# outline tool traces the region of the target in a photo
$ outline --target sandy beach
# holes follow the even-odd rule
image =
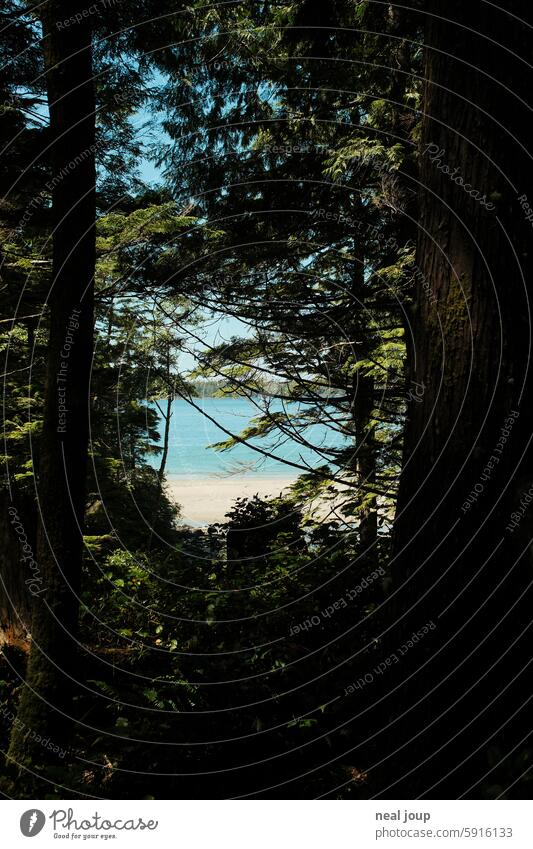
[[[225,513],[230,509],[236,499],[243,497],[251,497],[257,494],[261,497],[276,497],[294,481],[294,477],[277,477],[271,478],[249,477],[236,477],[220,478],[214,477],[181,479],[170,475],[167,479],[167,488],[170,498],[182,507],[182,523],[197,526],[202,526],[224,520]]]

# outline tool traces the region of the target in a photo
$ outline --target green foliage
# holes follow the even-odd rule
[[[361,640],[370,637],[372,611],[383,596],[381,578],[353,605],[326,617],[327,607],[367,573],[370,565],[357,562],[356,539],[334,522],[306,523],[292,500],[263,501],[257,497],[237,502],[227,517],[227,523],[211,529],[208,534],[180,530],[174,547],[150,553],[119,549],[86,564],[82,637],[102,661],[95,663],[96,676],[88,683],[102,698],[95,700],[86,695],[88,713],[100,728],[119,732],[119,739],[78,740],[84,754],[99,763],[106,758],[112,765],[105,779],[92,776],[90,786],[118,796],[123,791],[125,778],[121,771],[139,754],[135,741],[146,737],[163,742],[181,739],[180,760],[194,767],[197,757],[195,722],[188,712],[219,710],[232,703],[247,706],[230,717],[221,714],[217,720],[217,731],[235,737],[259,731],[254,747],[258,757],[264,756],[262,729],[278,728],[269,745],[281,751],[328,732],[330,725],[340,720],[326,679],[320,677],[344,657],[345,649],[333,638],[355,621],[362,620]],[[223,755],[203,748],[203,764],[216,770]],[[311,673],[318,680],[311,701],[299,689]],[[159,750],[158,761],[160,771],[172,763],[173,753]],[[314,617],[318,624],[292,635],[298,625]],[[292,696],[281,698],[290,681]],[[157,779],[152,777],[152,788],[158,796]],[[218,686],[203,686],[217,680]]]

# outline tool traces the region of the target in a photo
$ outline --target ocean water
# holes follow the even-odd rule
[[[295,477],[307,468],[314,468],[329,462],[320,452],[326,447],[341,447],[344,443],[342,437],[326,425],[315,424],[306,429],[305,437],[317,450],[306,448],[279,431],[266,437],[253,440],[251,445],[273,454],[273,458],[265,456],[248,445],[238,445],[228,451],[220,452],[209,446],[227,439],[229,433],[237,435],[249,424],[251,419],[261,414],[262,402],[258,400],[259,408],[250,400],[238,398],[206,398],[193,399],[202,410],[197,410],[185,400],[179,399],[174,402],[166,474],[171,477],[192,478],[243,476],[260,478]],[[283,411],[283,401],[271,402],[270,408],[272,412]],[[159,466],[161,456],[154,456],[148,461],[155,467]],[[300,470],[285,464],[284,459],[306,468]],[[165,423],[160,421],[159,429],[162,436]],[[289,409],[295,409],[296,405],[291,405]]]

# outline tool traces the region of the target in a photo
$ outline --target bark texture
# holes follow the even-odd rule
[[[531,323],[531,223],[527,221],[519,197],[533,198],[532,168],[526,129],[531,117],[531,72],[522,60],[531,61],[528,29],[514,17],[531,18],[527,2],[510,2],[504,10],[477,0],[429,0],[425,6],[426,40],[425,84],[420,162],[421,185],[417,264],[426,280],[419,278],[410,330],[411,378],[424,386],[423,398],[410,407],[395,534],[393,625],[384,641],[390,655],[430,620],[437,626],[403,654],[388,682],[388,728],[380,734],[382,766],[373,773],[390,798],[482,796],[514,792],[505,776],[518,774],[516,758],[524,757],[527,703],[533,692],[528,666],[531,656],[532,510],[510,531],[511,516],[533,482],[533,404],[529,355]]]
[[[82,1],[49,0],[42,10],[47,87],[50,115],[54,231],[53,240],[53,268],[49,297],[50,327],[44,419],[37,493],[41,518],[37,538],[37,560],[43,579],[43,592],[34,605],[31,648],[26,682],[20,701],[17,726],[13,728],[9,756],[17,765],[43,764],[52,754],[27,735],[30,729],[63,749],[68,745],[74,707],[73,696],[80,669],[76,669],[79,594],[83,544],[82,536],[89,423],[90,372],[93,347],[93,292],[95,261],[95,98],[93,80],[90,17],[83,17],[80,23],[59,26],[85,7]]]

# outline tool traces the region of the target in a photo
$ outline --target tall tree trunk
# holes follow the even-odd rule
[[[377,541],[377,498],[374,492],[376,484],[376,466],[377,454],[372,421],[374,410],[374,381],[371,376],[361,374],[355,390],[355,399],[354,412],[357,458],[358,481],[360,487],[362,503],[359,512],[359,534],[361,550],[369,559],[376,558],[375,545]]]
[[[172,415],[172,404],[174,399],[174,395],[171,391],[171,366],[170,343],[169,341],[166,353],[166,364],[165,382],[168,389],[166,413],[162,413],[165,422],[163,442],[163,449],[160,466],[158,473],[159,482],[161,486],[163,484],[169,449],[170,428]]]
[[[26,682],[19,705],[18,721],[12,733],[9,756],[15,764],[44,764],[51,754],[28,733],[29,729],[60,747],[67,746],[73,711],[73,690],[80,673],[76,666],[77,631],[83,543],[82,539],[89,426],[90,373],[94,333],[93,296],[95,265],[95,97],[93,80],[90,17],[83,17],[80,23],[60,24],[85,8],[81,0],[48,0],[42,11],[47,90],[50,114],[54,233],[52,279],[49,298],[50,327],[44,419],[37,493],[41,517],[37,542],[37,561],[42,577],[43,592],[34,604],[31,647]]]
[[[158,521],[160,508],[163,500],[164,489],[165,473],[169,450],[170,429],[172,414],[173,395],[169,394],[167,398],[166,407],[166,414],[162,411],[158,403],[157,405],[165,422],[163,441],[163,448],[160,466],[157,473],[158,481],[158,492],[151,530],[148,545],[148,549],[152,548],[154,536],[154,527]],[[170,387],[170,373],[168,372],[168,384]]]
[[[394,624],[383,651],[400,659],[388,681],[389,728],[381,734],[382,767],[375,774],[381,794],[396,798],[498,795],[520,774],[521,740],[527,730],[527,702],[533,691],[531,674],[526,669],[531,659],[531,559],[533,508],[510,530],[511,517],[533,483],[533,396],[528,362],[531,322],[528,294],[532,279],[531,223],[526,220],[524,194],[533,206],[532,165],[526,147],[530,114],[519,98],[531,103],[531,73],[520,57],[531,59],[528,30],[511,14],[530,19],[530,4],[516,0],[501,10],[480,0],[428,0],[426,7],[426,79],[421,149],[421,206],[417,262],[426,279],[419,279],[412,321],[411,358],[413,379],[426,388],[423,398],[410,406],[396,524],[392,572],[395,582]],[[400,654],[407,638],[431,621],[436,625]]]
[[[352,392],[352,410],[355,441],[355,467],[360,493],[360,506],[358,510],[360,549],[369,560],[376,557],[375,545],[377,541],[377,498],[373,491],[376,485],[377,455],[373,424],[375,383],[374,378],[362,370],[358,370]],[[360,327],[361,317],[368,294],[366,290],[365,273],[365,247],[360,238],[355,237],[353,247],[354,257],[349,308],[355,315],[356,320],[353,327],[354,338],[363,338],[367,330]],[[359,198],[354,205],[358,218],[363,218],[363,208]],[[368,350],[362,356],[368,355]]]
[[[170,424],[171,426],[172,410],[173,397],[170,393],[166,400],[166,413],[163,414],[165,424],[163,440],[163,448],[160,466],[158,472],[158,477],[160,485],[162,486],[164,481],[165,473],[169,450]]]

